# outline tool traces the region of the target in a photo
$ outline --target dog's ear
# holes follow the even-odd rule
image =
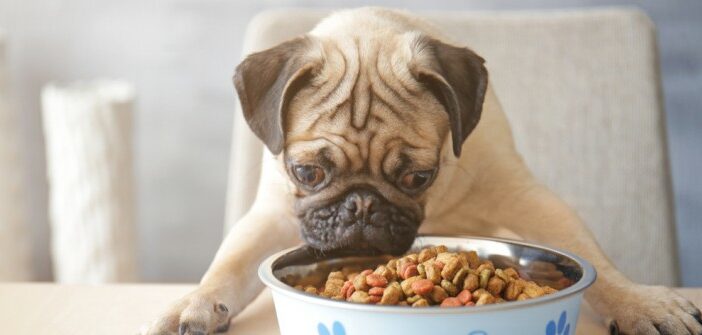
[[[411,47],[413,51],[413,59],[410,65],[410,69],[417,80],[432,92],[448,113],[454,154],[460,156],[462,145],[465,140],[478,123],[482,110],[487,84],[488,75],[482,58],[467,48],[450,45],[430,37],[420,35],[415,38]]]
[[[282,43],[269,49],[248,55],[236,68],[233,80],[242,108],[245,120],[253,131],[265,144],[272,153],[276,155],[283,151],[284,144],[284,116],[289,103],[294,96],[311,78],[315,69],[321,64],[320,58],[313,55],[314,42],[310,36],[303,36]]]

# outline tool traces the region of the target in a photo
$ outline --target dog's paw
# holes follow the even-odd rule
[[[618,301],[612,312],[610,326],[610,334],[641,335],[702,335],[702,317],[698,308],[685,299],[666,287],[638,285],[632,288],[627,289]]]
[[[167,311],[151,324],[143,327],[138,334],[145,335],[206,335],[228,331],[231,314],[228,307],[210,294],[203,293],[195,291],[173,304]]]

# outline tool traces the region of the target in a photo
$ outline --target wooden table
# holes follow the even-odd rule
[[[194,285],[117,285],[95,286],[74,286],[50,284],[12,283],[0,284],[0,322],[3,334],[44,334],[65,335],[86,334],[114,335],[136,334],[141,325],[153,320],[171,301],[194,289]],[[233,335],[278,335],[278,329],[273,306],[269,291],[264,291],[251,306],[235,318],[228,334]],[[577,335],[591,335],[606,334],[606,330],[601,321],[588,306],[584,306],[578,325]],[[677,290],[686,297],[702,307],[702,288]]]

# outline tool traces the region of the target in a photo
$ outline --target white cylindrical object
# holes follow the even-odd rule
[[[24,195],[23,190],[24,181],[18,149],[19,144],[17,131],[19,127],[16,116],[10,106],[9,97],[9,83],[5,54],[5,41],[4,34],[0,30],[0,281],[19,281],[30,280],[32,276],[31,261],[31,247]]]
[[[119,81],[97,81],[65,85],[47,85],[42,92],[42,105],[47,157],[47,169],[50,191],[50,211],[52,251],[55,280],[64,283],[96,283],[132,281],[136,279],[135,240],[134,186],[132,147],[132,113],[134,98],[134,90],[130,84]]]

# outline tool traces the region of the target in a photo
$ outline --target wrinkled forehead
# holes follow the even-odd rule
[[[303,88],[291,102],[285,124],[286,132],[286,155],[292,160],[306,162],[328,161],[337,167],[353,172],[364,169],[374,173],[391,173],[397,169],[412,166],[430,168],[436,166],[443,141],[448,133],[448,118],[441,104],[408,73],[406,60],[401,48],[393,48],[391,43],[353,42],[341,42],[325,46],[325,60],[323,68],[307,87]]]

